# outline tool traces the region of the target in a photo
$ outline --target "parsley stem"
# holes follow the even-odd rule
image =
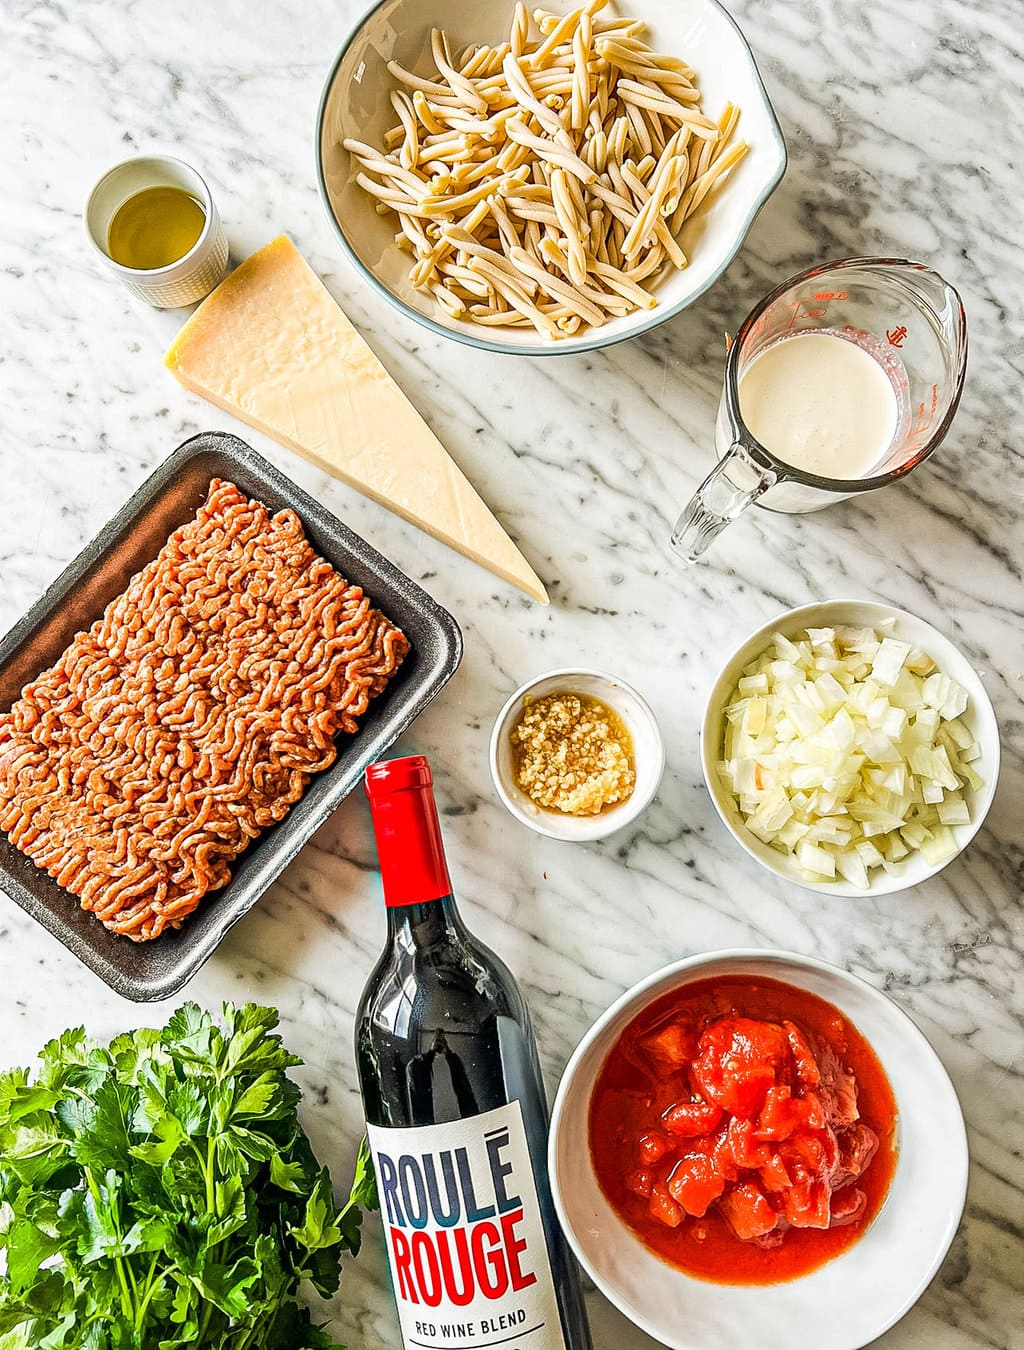
[[[216,1136],[211,1134],[208,1140],[206,1166],[205,1170],[206,1176],[206,1203],[209,1213],[213,1216],[215,1208],[215,1188],[214,1175]]]
[[[124,1259],[123,1263],[129,1284],[130,1282],[133,1305],[138,1297],[138,1285],[136,1280],[132,1263],[130,1259]]]
[[[159,1281],[155,1277],[160,1252],[153,1252],[147,1276],[146,1284],[142,1299],[138,1306],[135,1322],[135,1332],[141,1336],[149,1305],[159,1286]]]
[[[207,1141],[207,1150],[205,1155],[195,1141],[190,1139],[189,1143],[197,1157],[204,1181],[205,1199],[207,1212],[212,1216],[215,1209],[215,1186],[214,1169],[216,1136],[210,1135]]]
[[[205,1161],[199,1153],[205,1180],[205,1196],[207,1210],[210,1216],[214,1216],[216,1204],[215,1183],[216,1140],[215,1134],[209,1134]],[[201,1312],[198,1327],[198,1344],[203,1345],[207,1329],[214,1310],[214,1304],[206,1299]]]
[[[272,1328],[280,1307],[279,1303],[270,1314],[264,1313],[258,1322],[246,1328],[240,1328],[241,1338],[234,1346],[234,1350],[246,1350],[260,1330],[266,1331],[268,1328]]]
[[[127,1321],[134,1322],[134,1301],[127,1282],[124,1263],[120,1257],[114,1257],[114,1264],[121,1292],[122,1311]],[[87,1185],[96,1205],[102,1204],[102,1194],[94,1173],[91,1167],[85,1166],[83,1170]],[[118,1227],[118,1237],[122,1236]]]
[[[133,1302],[125,1276],[124,1265],[121,1258],[115,1258],[114,1264],[121,1290],[122,1304],[123,1313],[127,1319],[133,1320]]]
[[[214,1304],[208,1298],[204,1300],[198,1323],[197,1334],[197,1345],[202,1346],[206,1343],[205,1338],[206,1334],[214,1309]]]

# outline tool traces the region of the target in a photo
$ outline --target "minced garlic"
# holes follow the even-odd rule
[[[517,786],[538,806],[576,816],[594,815],[614,804],[629,799],[636,782],[631,736],[620,717],[599,699],[570,692],[556,692],[535,700],[525,699],[523,710],[510,733]]]

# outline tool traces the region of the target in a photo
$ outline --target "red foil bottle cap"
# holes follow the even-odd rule
[[[433,780],[428,760],[423,755],[412,755],[374,763],[368,766],[365,772],[366,792],[372,803],[376,799],[390,792],[415,787],[432,788]]]
[[[385,902],[389,908],[431,902],[452,894],[432,785],[432,776],[428,761],[422,756],[409,756],[376,763],[367,768],[365,778],[380,863]]]

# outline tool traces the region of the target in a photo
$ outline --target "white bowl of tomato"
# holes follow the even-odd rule
[[[797,1342],[858,1350],[894,1324],[916,1301],[941,1264],[958,1227],[966,1195],[968,1152],[962,1113],[948,1074],[925,1037],[897,1005],[864,981],[831,965],[793,953],[730,949],[680,961],[651,975],[623,995],[590,1029],[569,1061],[554,1103],[549,1149],[551,1183],[558,1215],[578,1259],[600,1290],[641,1329],[675,1350],[791,1350]]]

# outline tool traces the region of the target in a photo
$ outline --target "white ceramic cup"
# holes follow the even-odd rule
[[[157,308],[183,307],[199,301],[217,286],[226,274],[228,262],[228,245],[223,226],[207,184],[197,171],[182,161],[169,156],[155,155],[132,158],[112,167],[97,182],[89,195],[83,215],[89,240],[104,263],[124,286],[140,299]],[[206,222],[196,243],[182,258],[161,268],[144,270],[123,266],[111,258],[107,250],[110,224],[118,209],[135,194],[152,187],[176,187],[184,190],[200,201]]]
[[[489,753],[492,780],[502,803],[516,819],[537,833],[553,839],[584,842],[601,839],[631,824],[647,807],[657,791],[665,766],[665,747],[654,713],[645,699],[628,684],[602,671],[569,667],[548,672],[524,684],[511,695],[498,714],[491,735]],[[623,721],[633,740],[636,780],[631,796],[594,816],[575,816],[539,807],[516,784],[510,734],[523,709],[526,698],[535,699],[566,691],[597,698],[611,708]]]

